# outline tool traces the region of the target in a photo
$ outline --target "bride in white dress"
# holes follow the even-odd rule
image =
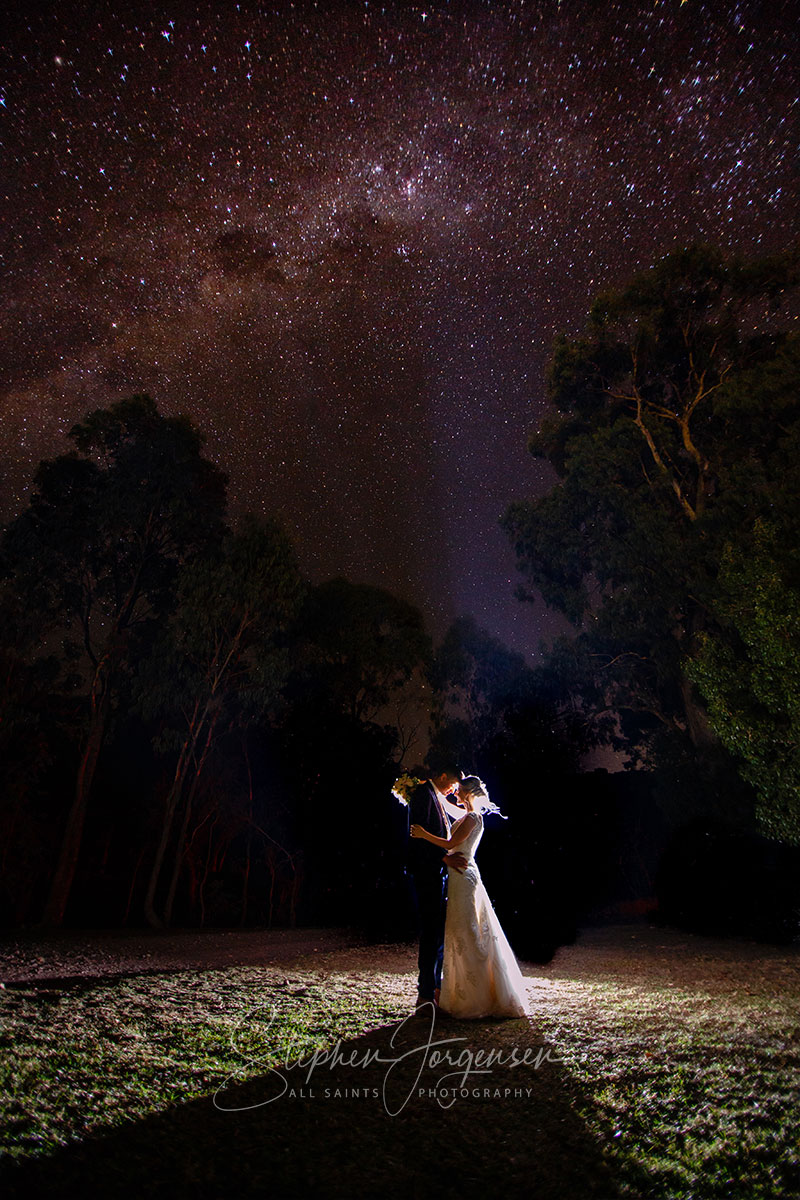
[[[453,824],[448,840],[431,834],[418,825],[411,825],[411,837],[423,838],[447,851],[458,849],[468,860],[463,872],[449,865],[443,966],[440,1005],[443,1012],[458,1018],[529,1016],[530,1004],[522,974],[488,897],[473,855],[483,833],[483,812],[493,808],[483,783],[477,776],[469,776],[459,783],[458,802],[467,811]]]

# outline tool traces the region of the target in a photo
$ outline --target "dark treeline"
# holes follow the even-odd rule
[[[544,649],[537,669],[464,617],[434,647],[417,608],[383,589],[337,578],[314,586],[302,577],[289,537],[275,520],[229,519],[225,475],[202,455],[202,435],[186,418],[165,418],[145,395],[93,412],[71,430],[72,452],[39,464],[29,504],[5,529],[0,544],[0,838],[0,919],[5,925],[228,925],[357,924],[377,938],[410,934],[414,926],[403,870],[406,812],[390,794],[397,773],[451,761],[482,775],[509,820],[489,817],[480,866],[517,953],[545,958],[586,919],[651,913],[698,928],[784,938],[797,932],[800,825],[800,411],[797,341],[783,313],[797,283],[794,257],[742,264],[699,247],[670,257],[620,291],[597,298],[584,337],[557,343],[548,377],[554,415],[533,436],[530,450],[553,466],[559,480],[543,498],[513,505],[504,518],[527,587],[570,620],[575,632]],[[579,773],[587,752],[602,745],[625,755],[629,771]]]
[[[435,653],[417,608],[382,589],[337,578],[312,587],[300,574],[292,545],[278,523],[246,517],[232,526],[227,517],[225,476],[202,455],[202,435],[185,419],[165,418],[147,396],[137,396],[88,416],[70,431],[73,451],[39,465],[29,506],[7,526],[2,539],[2,872],[0,901],[4,923],[108,925],[356,923],[383,937],[412,928],[403,867],[406,814],[390,792],[401,765],[417,769],[432,726],[432,756],[457,752],[469,769],[486,763],[504,793],[534,767],[540,781],[575,768],[587,740],[556,713],[525,663],[467,621],[458,623]],[[517,837],[541,822],[544,793],[527,784],[514,823]],[[520,885],[508,908],[529,908],[531,863],[514,861]],[[570,904],[550,929],[529,935],[550,943],[570,928]]]

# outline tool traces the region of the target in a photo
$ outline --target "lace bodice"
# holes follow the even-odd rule
[[[482,815],[478,814],[467,814],[463,819],[471,822],[473,826],[466,838],[463,842],[453,848],[453,850],[462,853],[470,860],[474,860],[475,851],[482,837],[484,827]]]

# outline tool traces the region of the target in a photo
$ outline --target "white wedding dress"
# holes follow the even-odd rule
[[[529,1014],[530,1004],[524,980],[513,952],[504,934],[482,882],[474,856],[484,828],[482,816],[474,813],[463,817],[474,825],[464,842],[453,848],[467,856],[468,864],[463,873],[449,867],[443,967],[440,1006],[445,1012],[457,1018],[500,1017],[521,1017]]]

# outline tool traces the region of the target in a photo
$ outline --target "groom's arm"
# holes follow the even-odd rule
[[[452,831],[449,838],[444,838],[434,835],[415,823],[411,824],[412,836],[415,828],[421,831],[415,835],[422,838],[435,846],[448,851],[453,849],[464,842],[471,831],[476,819],[472,814],[463,815]]]
[[[455,850],[447,853],[443,860],[446,866],[449,866],[460,873],[463,873],[468,864],[468,859],[462,852]]]

